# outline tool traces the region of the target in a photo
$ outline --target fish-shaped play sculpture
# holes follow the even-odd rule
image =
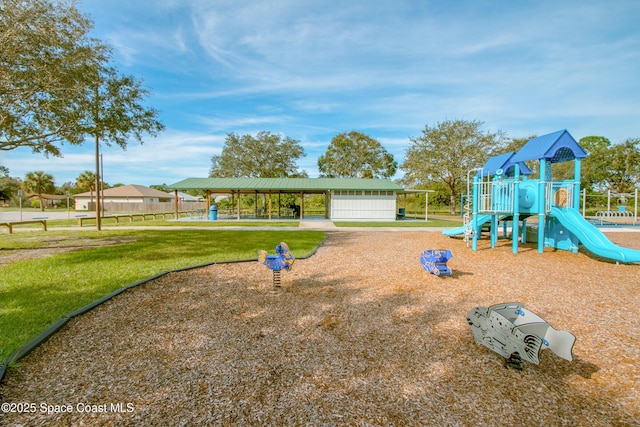
[[[573,360],[572,351],[576,337],[567,331],[558,331],[539,316],[524,308],[524,303],[503,303],[487,307],[478,306],[468,312],[467,319],[477,343],[485,346],[506,358],[506,365],[522,369],[522,359],[535,364],[539,364],[539,355],[540,351],[547,348],[560,357],[569,361]]]

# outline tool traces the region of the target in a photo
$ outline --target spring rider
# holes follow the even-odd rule
[[[451,274],[451,270],[446,264],[448,260],[452,258],[452,254],[450,250],[438,249],[434,250],[425,250],[420,257],[420,261],[425,270],[437,276],[441,274]]]
[[[282,242],[275,247],[277,255],[268,255],[266,251],[262,250],[258,251],[258,262],[265,265],[273,271],[273,286],[279,288],[281,285],[281,279],[280,274],[282,269],[290,270],[295,260],[288,247],[285,242]]]

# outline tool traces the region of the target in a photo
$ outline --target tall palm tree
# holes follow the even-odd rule
[[[41,211],[44,211],[45,206],[43,198],[43,194],[52,193],[55,191],[54,179],[52,175],[47,174],[43,171],[37,171],[35,172],[30,172],[26,174],[22,185],[24,190],[31,193],[37,194],[39,199]]]
[[[93,205],[93,192],[95,189],[96,178],[94,173],[90,171],[86,171],[79,175],[76,179],[76,187],[85,190],[89,189],[90,195],[90,201]]]

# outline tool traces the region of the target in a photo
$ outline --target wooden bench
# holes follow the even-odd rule
[[[18,221],[6,222],[0,223],[0,226],[4,226],[8,227],[10,235],[12,232],[13,234],[13,226],[17,225],[38,223],[42,225],[44,231],[47,231],[47,220],[45,219],[33,219],[35,220]]]
[[[118,214],[108,214],[101,217],[102,221],[109,219],[115,219],[116,223],[119,223],[119,219],[124,218],[129,219],[129,222],[133,222],[134,218],[140,218],[143,222],[148,217],[153,217],[154,220],[160,216],[164,220],[168,214],[171,218],[171,216],[175,216],[175,212],[158,212],[154,213],[140,213]],[[77,216],[77,222],[80,227],[84,226],[83,225],[84,221],[95,221],[96,220],[95,216]],[[181,212],[178,214],[183,214],[187,212]]]

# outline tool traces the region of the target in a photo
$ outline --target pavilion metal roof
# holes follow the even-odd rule
[[[188,178],[168,186],[169,189],[178,190],[208,190],[214,192],[229,192],[233,191],[248,192],[323,192],[333,190],[383,190],[401,192],[403,188],[389,179],[334,178]]]

